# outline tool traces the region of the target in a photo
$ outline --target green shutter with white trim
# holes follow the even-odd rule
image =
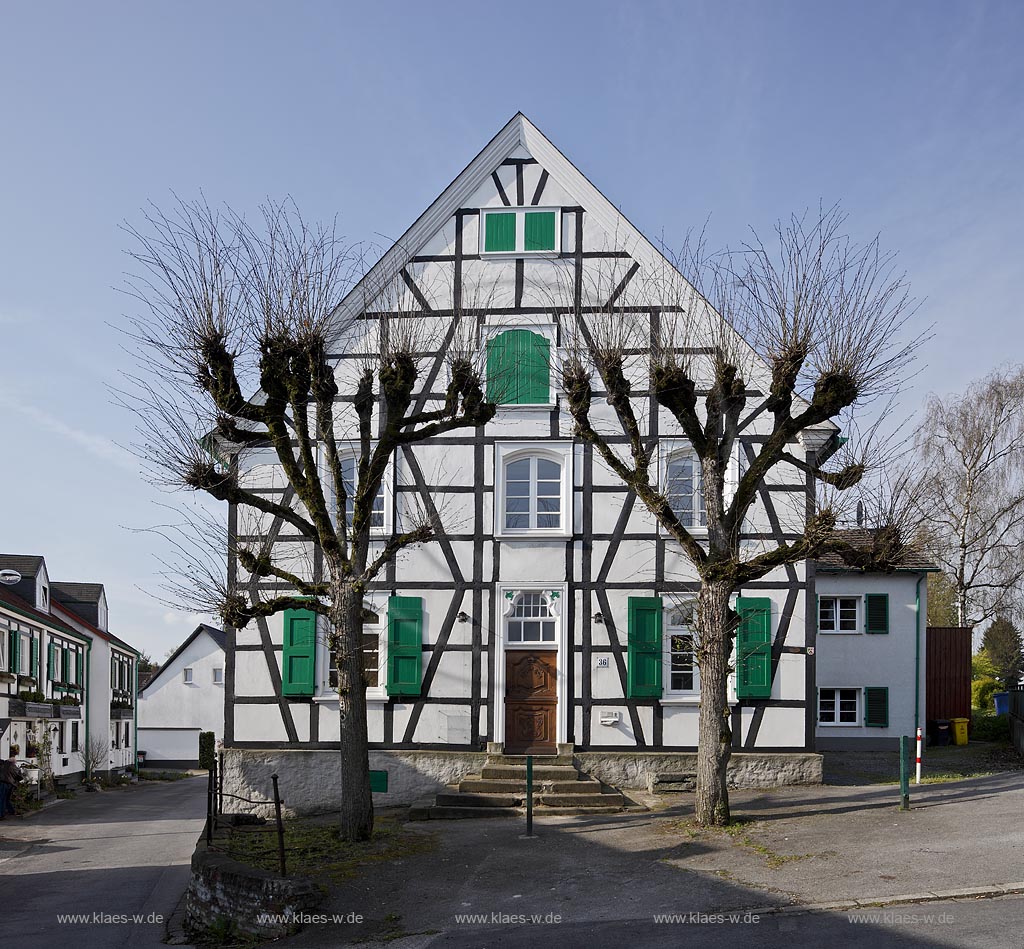
[[[516,212],[500,212],[484,214],[485,228],[485,239],[484,248],[485,252],[514,252],[516,248]]]
[[[83,659],[84,659],[82,651],[76,651],[76,684],[80,687],[84,688],[83,665]]]
[[[52,640],[48,641],[47,660],[47,673],[46,677],[48,681],[54,681],[55,656],[56,650],[56,646]]]
[[[627,679],[627,696],[631,698],[646,697],[660,697],[662,693],[662,652],[663,610],[661,597],[628,597]]]
[[[888,727],[889,722],[888,711],[888,687],[864,687],[864,725],[868,727]]]
[[[888,594],[866,594],[865,599],[865,631],[869,634],[889,634],[889,599]]]
[[[555,211],[527,211],[524,215],[524,251],[555,251],[556,229]]]
[[[29,673],[37,680],[37,689],[41,683],[42,678],[40,666],[39,647],[39,641],[37,637],[30,635],[30,660]]]
[[[421,694],[422,637],[423,621],[422,597],[390,596],[388,603],[387,691],[389,696],[415,696]]]
[[[550,400],[550,341],[543,336],[524,329],[514,329],[501,333],[487,342],[487,399],[497,404],[548,404]]]
[[[737,597],[736,610],[739,615],[739,623],[736,639],[736,693],[738,698],[770,698],[771,692],[771,598],[751,597]]]
[[[62,682],[67,683],[72,682],[71,663],[71,649],[68,647],[64,647],[62,661]]]
[[[283,612],[284,626],[282,663],[282,695],[299,696],[312,696],[315,690],[315,669],[317,613],[307,609],[288,609]]]

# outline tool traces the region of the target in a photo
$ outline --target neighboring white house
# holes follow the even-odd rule
[[[818,603],[817,656],[817,707],[816,748],[823,751],[895,749],[901,735],[914,736],[917,725],[924,727],[926,664],[927,573],[938,569],[919,558],[909,559],[893,573],[867,573],[845,566],[838,557],[828,557],[815,564],[815,583]],[[850,541],[870,544],[870,530],[844,531]]]
[[[199,766],[199,736],[202,731],[213,732],[218,740],[224,736],[224,679],[226,638],[223,631],[201,623],[139,691],[139,750],[145,754],[147,767],[189,768]]]
[[[135,700],[138,651],[109,632],[105,591],[101,584],[51,581],[43,556],[0,554],[0,566],[13,582],[0,585],[0,755],[6,758],[13,748],[19,761],[38,766],[47,736],[50,743],[50,767],[56,780],[74,784],[84,772],[83,751],[97,745],[97,772],[124,771],[135,766]]]
[[[393,457],[372,522],[382,544],[422,508],[444,510],[438,541],[411,550],[366,587],[364,647],[372,767],[404,775],[401,791],[394,780],[387,801],[395,804],[453,780],[453,751],[461,768],[478,767],[485,753],[587,754],[588,767],[614,761],[641,777],[697,746],[701,680],[693,656],[691,606],[700,583],[688,558],[587,442],[576,436],[557,368],[612,298],[617,313],[650,329],[642,345],[655,345],[658,324],[683,319],[672,295],[630,303],[629,285],[654,286],[672,266],[536,127],[520,114],[510,121],[387,253],[337,311],[360,318],[358,335],[338,339],[333,351],[342,407],[394,304],[379,288],[396,273],[410,290],[403,304],[452,339],[454,313],[470,326],[497,416],[481,430],[461,430],[402,447]],[[225,729],[226,779],[237,788],[264,786],[268,769],[283,769],[294,785],[315,789],[316,806],[330,807],[339,787],[329,776],[339,743],[338,701],[322,623],[309,610],[291,610],[227,632]],[[742,620],[730,698],[733,747],[771,775],[792,773],[800,756],[810,769],[816,729],[813,570],[798,562],[746,586],[735,604]],[[657,442],[657,469],[670,504],[698,538],[702,531],[701,473],[683,433],[668,410],[651,410],[644,398],[642,437]],[[778,467],[743,526],[743,542],[780,544],[801,528],[814,490],[796,467]],[[317,582],[324,578],[310,539],[281,530],[281,521],[233,507],[228,519],[236,536],[264,536],[275,553]],[[274,454],[248,455],[240,473],[243,484],[279,499],[286,485]],[[417,409],[437,406],[446,364],[444,346],[424,355]],[[801,457],[823,459],[839,445],[839,431],[830,423],[802,432],[791,446]],[[772,423],[764,414],[745,425],[729,469],[732,482]],[[752,405],[772,384],[768,364],[756,364],[746,380]],[[232,559],[228,572],[243,586],[278,593],[282,585],[251,577]],[[597,397],[591,412],[597,428],[616,425],[613,408]],[[341,438],[355,425],[345,409],[336,420]],[[490,288],[485,302],[468,303],[472,287]],[[560,291],[574,295],[564,307],[552,305]],[[343,457],[343,471],[353,471],[355,454]]]

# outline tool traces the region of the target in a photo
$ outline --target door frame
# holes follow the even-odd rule
[[[506,718],[505,710],[506,692],[506,651],[542,651],[550,648],[541,644],[533,643],[514,646],[507,650],[505,640],[505,618],[510,602],[506,594],[510,592],[534,591],[553,592],[558,594],[554,602],[554,611],[558,621],[558,631],[555,648],[556,656],[556,740],[559,745],[566,742],[569,703],[566,688],[565,662],[573,660],[568,647],[569,633],[565,619],[565,605],[569,592],[567,583],[534,582],[498,583],[495,610],[495,692],[493,741],[504,745]]]

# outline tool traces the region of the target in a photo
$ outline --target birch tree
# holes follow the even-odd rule
[[[290,204],[267,204],[256,227],[230,211],[217,213],[204,203],[179,202],[173,213],[149,212],[142,227],[128,229],[137,244],[131,254],[141,270],[129,285],[143,312],[130,321],[140,360],[126,399],[139,414],[138,450],[155,481],[167,487],[192,491],[252,514],[254,523],[277,519],[322,555],[322,577],[276,556],[272,537],[256,541],[236,539],[213,526],[211,537],[234,546],[186,557],[181,593],[193,582],[200,606],[215,610],[234,629],[290,608],[313,610],[321,619],[337,673],[341,735],[341,835],[348,840],[368,839],[373,825],[362,648],[363,603],[368,584],[406,548],[429,541],[443,529],[436,516],[407,514],[389,536],[380,539],[371,529],[375,501],[395,450],[455,429],[483,425],[494,416],[470,351],[451,338],[446,347],[449,377],[441,403],[421,406],[415,397],[425,356],[443,348],[396,274],[365,292],[365,305],[342,317],[337,306],[359,275],[359,260],[330,227],[309,225]],[[245,485],[246,457],[270,452],[285,481],[285,491],[271,496]],[[221,579],[208,567],[232,553],[246,576]],[[356,371],[342,392],[335,364],[340,354]],[[341,444],[343,437],[355,444],[355,471],[346,471]],[[203,549],[203,535],[181,539],[180,550]],[[190,526],[211,525],[201,514]]]
[[[929,552],[953,583],[958,626],[981,626],[1001,612],[1011,612],[1024,574],[1024,561],[1019,554],[1024,544],[1024,366],[1000,368],[970,385],[965,392],[944,397],[931,396],[916,437],[921,478],[921,516],[925,527]]]

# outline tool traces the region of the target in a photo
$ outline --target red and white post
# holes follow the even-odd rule
[[[919,725],[916,730],[916,753],[915,776],[915,784],[920,785],[921,781],[922,753],[922,729]]]

